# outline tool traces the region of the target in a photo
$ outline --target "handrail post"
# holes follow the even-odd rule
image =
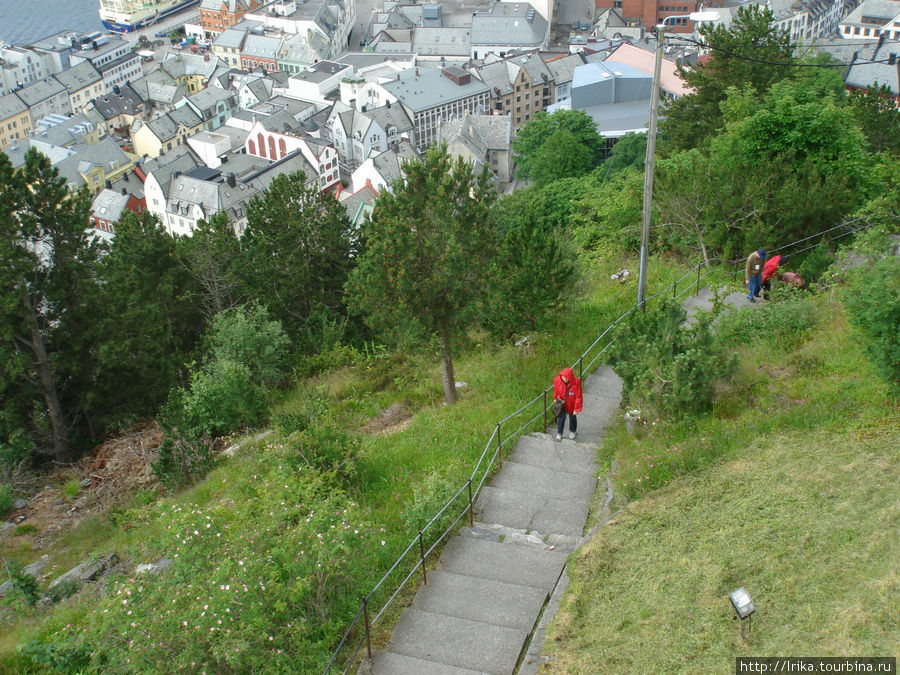
[[[677,283],[678,283],[677,280],[673,283],[672,289],[673,287],[673,291],[672,295],[673,299],[676,297]]]
[[[498,443],[498,467],[502,469],[502,451],[501,428],[501,423],[497,422],[496,431]]]
[[[363,607],[364,618],[365,628],[365,632],[367,651],[367,655],[370,660],[373,658],[371,648],[370,627],[368,615],[367,602],[368,598],[364,597],[362,601]]]
[[[696,287],[695,296],[699,295],[699,290],[701,275],[701,269],[699,265],[698,264],[697,271],[697,285]]]
[[[419,538],[420,555],[423,577],[423,584],[427,586],[427,573],[425,561],[424,547],[423,540],[422,532],[420,529],[418,538]]]
[[[583,356],[579,356],[579,379],[583,379]]]
[[[546,431],[547,427],[547,417],[546,412],[547,414],[547,390],[545,389],[542,394],[543,400],[543,426],[542,431]]]
[[[472,489],[472,481],[470,477],[467,482],[468,488],[468,507],[469,515],[470,527],[474,527],[473,514]]]

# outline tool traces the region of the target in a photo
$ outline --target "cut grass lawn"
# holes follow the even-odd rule
[[[692,471],[683,477],[656,476],[657,483],[669,481],[626,507],[575,556],[570,567],[571,582],[545,646],[551,672],[733,672],[734,657],[747,655],[896,656],[900,629],[900,536],[900,490],[900,414],[845,325],[840,307],[824,297],[818,301],[821,323],[805,340],[786,350],[777,350],[778,335],[741,349],[742,367],[712,416],[689,423],[659,423],[638,439],[614,432],[604,452],[625,467],[618,477],[619,487],[639,474],[626,469],[638,461],[645,477],[653,459],[673,450],[687,456],[706,453],[710,460],[686,463]],[[745,586],[757,605],[751,640],[743,640],[727,595],[739,586]]]

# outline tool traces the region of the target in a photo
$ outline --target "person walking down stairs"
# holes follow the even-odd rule
[[[561,371],[554,381],[554,402],[562,400],[562,408],[557,417],[557,429],[556,440],[562,440],[566,420],[568,416],[569,424],[569,439],[575,439],[577,430],[577,414],[581,412],[583,407],[583,394],[581,380],[576,377],[572,369],[567,367]]]

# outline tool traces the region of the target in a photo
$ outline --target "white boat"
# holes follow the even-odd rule
[[[119,33],[129,33],[156,22],[199,3],[200,0],[100,0],[100,6],[99,13],[102,25],[108,30]]]

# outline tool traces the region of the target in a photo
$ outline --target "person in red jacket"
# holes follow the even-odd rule
[[[583,403],[583,394],[581,380],[577,378],[571,368],[564,368],[554,380],[554,399],[563,401],[563,409],[557,420],[557,429],[556,440],[561,440],[567,415],[569,420],[569,438],[575,439],[577,429],[577,414],[582,411]]]

